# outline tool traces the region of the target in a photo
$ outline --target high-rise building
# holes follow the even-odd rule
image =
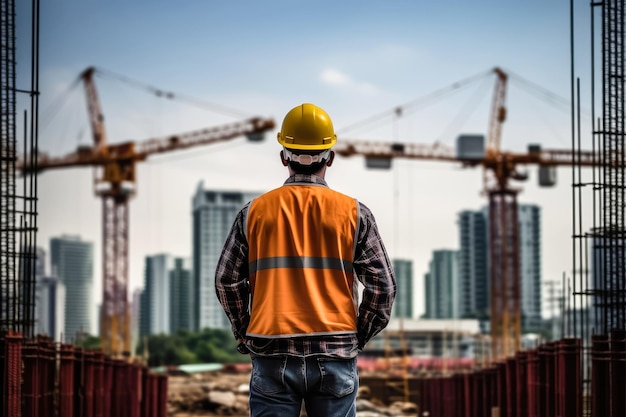
[[[193,307],[193,318],[194,329],[199,330],[205,328],[230,328],[230,324],[215,294],[215,274],[217,263],[222,251],[226,239],[230,231],[238,211],[249,201],[260,194],[237,191],[215,191],[205,190],[202,182],[200,182],[192,201],[193,222],[192,263],[193,277],[192,281]]]
[[[458,268],[458,260],[459,250],[442,249],[433,251],[432,258],[429,264],[429,269],[425,276],[425,311],[424,318],[433,319],[456,319],[460,318],[459,310],[460,306],[459,297],[460,292]]]
[[[93,332],[92,305],[93,261],[93,243],[81,241],[79,236],[64,236],[50,239],[51,269],[51,275],[59,279],[65,286],[65,305],[63,342],[75,341],[80,335]]]
[[[459,308],[458,313],[461,318],[478,318],[482,327],[488,319],[489,309],[489,285],[488,252],[487,217],[485,209],[481,211],[465,210],[459,213],[458,221],[459,231],[458,273],[459,285]]]
[[[191,260],[188,258],[175,258],[173,268],[169,271],[170,279],[170,331],[174,333],[181,329],[193,330],[191,318],[192,317],[191,298],[192,290],[191,283],[192,276],[191,265]]]
[[[392,317],[397,318],[404,318],[409,319],[413,318],[413,285],[412,262],[411,260],[394,259],[392,262],[397,284],[397,291],[396,296],[392,310]]]
[[[58,279],[54,277],[43,277],[37,281],[36,288],[36,299],[35,314],[36,320],[35,333],[47,335],[57,342],[61,342],[64,330],[66,292],[65,285]]]
[[[481,327],[485,330],[489,315],[490,295],[489,287],[490,283],[488,256],[489,241],[488,226],[488,208],[486,207],[479,211],[462,211],[459,215],[459,235],[460,239],[459,262],[459,275],[461,291],[460,300],[460,311],[461,317],[474,317],[481,320]],[[522,330],[527,331],[535,331],[541,328],[541,212],[537,205],[523,204],[518,204],[518,214],[520,278],[520,306],[522,318]]]
[[[133,291],[131,300],[130,309],[131,313],[130,322],[131,346],[131,352],[135,352],[139,342],[141,336],[140,331],[141,307],[141,299],[143,292],[143,288],[138,288]]]
[[[541,281],[541,210],[537,205],[527,204],[518,204],[519,239],[520,261],[520,292],[521,300],[520,304],[522,317],[522,329],[525,331],[536,331],[542,328],[542,307],[541,302],[542,298]]]
[[[170,334],[170,272],[174,266],[173,258],[169,255],[165,254],[158,254],[160,255],[146,256],[145,260],[144,281],[144,288],[141,299],[140,330],[141,335],[162,334]]]

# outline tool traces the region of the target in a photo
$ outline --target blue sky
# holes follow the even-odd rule
[[[64,0],[41,3],[40,109],[40,149],[59,156],[91,141],[81,86],[69,88],[85,68],[92,66],[177,94],[178,100],[164,100],[111,76],[96,77],[109,141],[140,140],[221,124],[253,115],[274,118],[278,125],[289,108],[310,101],[327,109],[341,138],[453,145],[458,133],[486,133],[495,77],[489,76],[435,100],[406,107],[403,117],[394,120],[391,110],[498,66],[513,74],[507,93],[508,117],[502,132],[502,149],[523,151],[528,143],[541,143],[544,147],[569,149],[571,141],[569,109],[542,93],[531,94],[520,80],[526,80],[568,101],[570,96],[570,57],[569,0],[486,1],[263,1],[90,1]],[[326,177],[330,186],[360,199],[374,211],[391,256],[413,259],[419,313],[422,305],[422,278],[434,249],[458,248],[456,216],[463,209],[480,209],[487,201],[480,193],[483,172],[441,162],[396,160],[391,171],[367,171],[361,158],[338,158]],[[191,256],[191,196],[201,180],[207,188],[265,191],[280,185],[288,174],[279,163],[275,132],[270,132],[262,144],[247,144],[241,140],[155,158],[140,165],[137,196],[131,201],[131,289],[141,286],[144,256],[164,252],[179,256]],[[95,244],[95,300],[100,299],[100,203],[93,194],[91,169],[49,171],[40,176],[40,242],[47,247],[49,238],[64,233],[79,235]],[[521,185],[520,202],[539,204],[543,210],[543,279],[559,280],[571,267],[571,191],[568,167],[559,169],[559,187],[547,190],[537,188],[535,170],[530,166],[531,179]],[[575,69],[584,86],[588,85],[588,2],[576,1]],[[27,2],[18,2],[18,84],[27,72]],[[375,115],[386,115],[375,123],[360,124]],[[190,105],[189,97],[204,105]]]

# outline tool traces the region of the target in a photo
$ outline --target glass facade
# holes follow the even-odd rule
[[[413,281],[412,262],[408,260],[394,259],[392,262],[397,284],[397,292],[392,311],[392,317],[397,318],[406,318],[408,319],[413,317]]]
[[[488,319],[489,305],[489,283],[488,260],[487,219],[485,211],[462,211],[459,215],[459,251],[458,258],[459,266],[458,270],[459,278],[459,315],[463,318],[476,318],[483,321]]]
[[[203,183],[200,183],[193,198],[193,235],[192,251],[193,272],[192,281],[193,307],[193,322],[195,331],[205,328],[230,328],[230,324],[215,294],[215,270],[225,242],[237,214],[246,203],[261,194],[235,191],[210,191],[204,189]]]
[[[458,278],[458,251],[441,249],[434,251],[429,266],[428,272],[425,276],[425,311],[424,318],[433,319],[455,319],[460,318],[459,311],[459,296],[461,291]]]
[[[462,211],[459,215],[459,238],[460,246],[459,251],[460,315],[465,318],[479,318],[483,327],[488,323],[490,299],[489,285],[488,238],[488,211],[486,207],[479,211]],[[525,204],[518,204],[519,247],[521,312],[522,316],[522,328],[524,332],[540,330],[542,324],[541,309],[541,210],[537,205]]]
[[[51,238],[50,243],[51,275],[57,278],[64,284],[66,301],[65,305],[63,342],[73,342],[84,333],[93,334],[92,303],[93,265],[93,243],[81,241],[80,237],[74,236],[63,236],[58,238]]]

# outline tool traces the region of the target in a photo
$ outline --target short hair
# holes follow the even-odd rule
[[[317,162],[310,165],[302,165],[299,163],[293,161],[289,161],[289,167],[297,174],[309,175],[314,174],[320,171],[326,163],[326,160],[322,160],[321,162]]]

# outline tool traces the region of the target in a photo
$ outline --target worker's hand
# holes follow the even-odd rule
[[[250,352],[250,351],[246,345],[244,340],[242,339],[238,339],[237,351],[242,354],[249,354]]]

